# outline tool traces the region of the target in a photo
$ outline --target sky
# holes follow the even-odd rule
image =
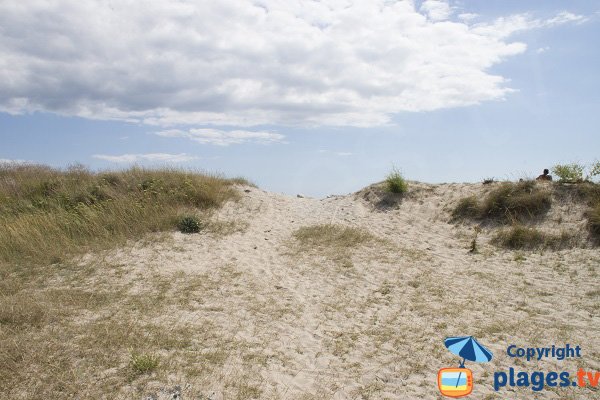
[[[300,0],[154,0],[0,1],[0,161],[41,163],[62,168],[79,162],[95,170],[126,168],[132,164],[151,167],[170,166],[245,177],[266,190],[319,197],[352,192],[383,179],[392,168],[398,168],[407,179],[428,182],[476,182],[486,178],[509,179],[534,176],[558,163],[597,161],[600,147],[600,1],[538,1],[488,0],[484,1]]]

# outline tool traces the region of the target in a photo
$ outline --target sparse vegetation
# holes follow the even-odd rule
[[[474,229],[474,236],[471,242],[470,248],[469,252],[474,254],[478,252],[478,248],[477,241],[478,236],[481,231],[482,230],[480,226],[475,226]]]
[[[299,246],[297,250],[300,252],[316,252],[322,254],[331,259],[340,266],[347,268],[354,266],[351,259],[351,254],[353,250],[362,245],[382,241],[364,229],[334,224],[320,224],[302,227],[293,233],[293,237]]]
[[[562,232],[559,234],[550,234],[542,232],[534,228],[527,227],[520,225],[515,225],[510,228],[499,231],[491,241],[500,246],[512,249],[526,249],[547,248],[558,249],[572,247],[575,245],[575,238],[570,234],[566,232]]]
[[[600,202],[598,202],[595,207],[592,208],[588,213],[588,225],[591,232],[595,239],[600,239]]]
[[[522,181],[524,182],[513,183],[507,182],[490,192],[481,203],[473,196],[461,199],[455,208],[452,213],[454,219],[467,218],[472,218],[484,220],[492,220],[504,223],[512,223],[529,219],[542,215],[547,212],[551,205],[551,196],[548,191],[537,187],[535,181]]]
[[[406,193],[408,189],[408,185],[406,181],[398,169],[394,167],[391,172],[387,176],[385,181],[387,190],[392,193],[401,194]]]
[[[302,245],[309,247],[326,247],[351,248],[362,244],[374,238],[372,234],[362,229],[352,227],[333,224],[317,224],[319,225],[306,226],[298,229],[293,235]]]
[[[480,212],[479,202],[475,196],[471,196],[460,199],[457,205],[452,212],[453,219],[468,218],[475,218],[479,216]]]

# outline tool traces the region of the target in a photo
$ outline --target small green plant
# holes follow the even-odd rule
[[[153,354],[143,353],[131,352],[130,356],[130,360],[129,364],[132,370],[137,374],[142,374],[154,371],[158,367],[159,363],[159,357]]]
[[[394,167],[388,175],[385,180],[388,191],[394,193],[401,194],[406,193],[408,189],[408,185],[406,181],[400,172]]]
[[[583,176],[584,166],[575,162],[570,164],[557,164],[552,168],[552,172],[559,178],[559,182],[570,183],[577,183],[583,181]]]
[[[197,233],[201,231],[201,225],[199,220],[194,216],[185,216],[180,219],[178,224],[178,228],[180,232],[188,234]]]
[[[478,249],[477,240],[478,236],[481,231],[482,230],[480,226],[475,226],[474,229],[474,236],[471,242],[471,244],[469,252],[474,254],[477,253],[478,253]]]

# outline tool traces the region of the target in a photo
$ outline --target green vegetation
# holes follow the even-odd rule
[[[129,365],[135,374],[141,374],[151,372],[157,368],[159,364],[159,356],[152,354],[131,352]]]
[[[401,194],[406,193],[408,189],[408,185],[406,181],[400,172],[394,167],[388,176],[387,176],[385,181],[387,190],[392,193]]]
[[[530,228],[519,225],[515,225],[510,228],[499,231],[491,241],[497,245],[511,249],[526,249],[547,248],[558,249],[572,247],[576,244],[574,237],[566,232],[563,232],[557,235],[542,232],[534,228]]]
[[[200,232],[201,228],[201,224],[197,217],[193,216],[186,216],[181,218],[178,224],[178,228],[180,232],[189,234],[196,233]]]
[[[236,198],[237,192],[232,188],[233,182],[220,177],[171,169],[154,170],[135,168],[117,172],[93,173],[81,166],[72,167],[65,171],[33,165],[0,166],[0,224],[3,228],[0,232],[0,264],[17,264],[25,262],[36,264],[56,263],[72,255],[98,249],[104,249],[148,233],[174,229],[182,211],[194,209],[208,210],[219,206],[228,200]]]
[[[597,161],[588,165],[584,165],[579,163],[561,164],[557,164],[552,168],[552,172],[559,178],[559,182],[568,183],[578,183],[586,181],[592,181],[595,177],[600,176],[600,161]],[[587,170],[585,177],[583,173]]]
[[[552,168],[552,172],[559,178],[558,181],[561,182],[572,183],[583,182],[583,174],[584,168],[581,164],[575,163],[569,164],[557,164]]]
[[[551,203],[551,197],[549,192],[537,187],[535,181],[525,181],[516,183],[507,182],[490,192],[483,201],[479,201],[473,196],[461,199],[453,211],[452,215],[454,219],[469,218],[485,220],[492,220],[504,223],[511,223],[528,219],[542,215],[549,210]]]

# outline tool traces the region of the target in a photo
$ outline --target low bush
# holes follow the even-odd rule
[[[201,226],[200,222],[197,217],[193,216],[186,216],[182,217],[178,223],[178,228],[180,232],[189,234],[193,233],[197,233],[201,231]]]
[[[583,181],[583,176],[584,166],[575,162],[570,164],[559,164],[555,165],[552,169],[553,174],[559,178],[558,181],[561,182],[574,183]]]
[[[392,193],[401,194],[406,193],[408,189],[408,185],[406,181],[400,172],[394,167],[388,176],[387,176],[385,181],[386,185],[388,191]]]

